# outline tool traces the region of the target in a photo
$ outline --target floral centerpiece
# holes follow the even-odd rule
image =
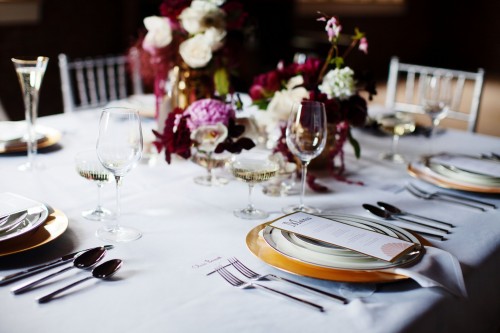
[[[326,162],[332,175],[339,179],[347,180],[342,176],[345,169],[343,146],[348,141],[353,146],[356,158],[360,158],[361,147],[351,133],[351,127],[364,125],[367,117],[367,102],[359,93],[365,89],[369,94],[370,99],[376,92],[374,86],[371,82],[361,85],[361,79],[356,77],[354,70],[347,66],[344,61],[347,55],[356,48],[367,55],[368,49],[368,43],[365,35],[356,28],[354,34],[349,37],[351,41],[343,53],[340,52],[339,41],[342,28],[338,18],[323,15],[317,20],[325,22],[325,30],[331,46],[325,59],[310,57],[301,63],[294,63],[286,65],[281,61],[275,70],[256,76],[249,92],[254,104],[265,110],[263,117],[268,128],[281,127],[281,138],[274,150],[280,151],[292,161],[294,157],[289,152],[284,139],[284,124],[288,117],[293,103],[306,99],[324,102],[329,126],[329,145],[325,148]],[[312,187],[321,190],[315,185],[313,177],[307,181]],[[336,166],[335,159],[340,160],[340,164]]]
[[[157,111],[159,100],[165,93],[165,88],[169,71],[176,67],[179,71],[179,78],[182,91],[178,92],[186,97],[180,106],[185,107],[196,99],[217,97],[222,99],[231,92],[230,75],[236,65],[234,61],[235,43],[238,38],[232,38],[236,31],[242,31],[247,15],[238,1],[232,0],[164,0],[160,7],[161,15],[146,17],[143,22],[147,32],[142,34],[134,45],[134,50],[138,50],[141,62],[141,72],[144,83],[154,85],[154,92],[157,97]]]
[[[235,111],[231,104],[226,103],[216,99],[202,99],[194,102],[185,109],[177,108],[167,116],[163,133],[153,130],[157,139],[153,142],[159,151],[165,150],[165,156],[167,163],[171,164],[171,155],[175,154],[183,158],[187,159],[191,157],[193,148],[198,152],[205,154],[209,159],[213,153],[217,154],[226,151],[232,153],[239,153],[244,149],[249,150],[255,146],[254,142],[249,138],[241,137],[244,131],[244,126],[236,124]]]

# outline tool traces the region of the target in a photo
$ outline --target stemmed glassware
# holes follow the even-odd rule
[[[231,167],[232,172],[235,177],[247,183],[249,188],[248,195],[248,203],[247,207],[240,209],[234,211],[234,215],[240,218],[247,219],[262,219],[268,217],[270,213],[255,208],[252,202],[252,192],[253,188],[256,183],[264,182],[270,179],[276,175],[279,169],[279,165],[271,160],[252,156],[253,157],[238,157],[232,162]]]
[[[301,189],[299,205],[288,206],[283,209],[284,213],[289,213],[299,211],[310,213],[318,213],[321,211],[317,208],[304,205],[305,184],[307,175],[307,167],[311,160],[320,155],[326,145],[327,133],[327,122],[325,108],[323,102],[313,101],[303,101],[293,105],[287,124],[286,133],[286,139],[287,145],[291,152],[301,160],[302,168]]]
[[[436,72],[431,76],[426,77],[425,80],[422,102],[423,100],[423,107],[426,113],[430,116],[431,122],[431,138],[433,137],[438,126],[441,120],[445,118],[447,114],[451,101],[451,80],[452,76],[444,74],[440,72]]]
[[[38,103],[39,91],[48,62],[48,57],[39,56],[37,57],[15,58],[11,59],[15,67],[22,90],[25,109],[25,117],[27,125],[27,150],[28,162],[20,166],[18,170],[29,171],[41,168],[43,167],[35,161],[37,153],[36,120],[38,113]]]
[[[97,155],[103,166],[113,174],[116,182],[116,209],[114,223],[109,222],[104,226],[98,229],[96,233],[100,239],[108,241],[122,242],[135,240],[142,236],[141,232],[133,228],[121,226],[119,224],[121,214],[120,197],[120,189],[123,177],[133,168],[134,168],[141,159],[143,147],[143,140],[140,116],[137,110],[120,107],[104,109],[101,115],[99,126],[99,134],[97,142]]]
[[[392,136],[392,143],[390,152],[385,152],[380,155],[380,158],[386,160],[396,163],[404,163],[405,159],[403,155],[398,152],[398,145],[400,136],[402,136],[414,132],[416,127],[414,119],[410,115],[400,112],[392,114],[386,114],[377,119],[378,124],[380,125],[380,129],[384,132]]]
[[[104,185],[112,181],[113,174],[103,167],[98,158],[95,150],[88,150],[77,153],[75,157],[76,169],[79,175],[86,179],[95,183],[98,189],[97,194],[97,205],[94,209],[83,211],[82,216],[87,219],[97,221],[101,221],[109,219],[113,217],[112,213],[101,205],[101,190]]]

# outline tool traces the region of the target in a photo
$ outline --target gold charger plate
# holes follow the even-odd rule
[[[412,176],[419,179],[426,181],[432,184],[443,188],[466,191],[471,192],[479,193],[500,194],[500,187],[487,186],[483,186],[470,184],[465,184],[447,180],[437,175],[434,175],[431,170],[425,171],[417,167],[410,162],[407,167],[407,172]]]
[[[61,138],[61,132],[55,129],[45,126],[37,125],[36,127],[37,133],[41,134],[44,136],[37,141],[37,145],[38,149],[49,147],[57,143]],[[27,143],[18,141],[19,142],[8,144],[0,145],[0,154],[5,153],[10,153],[25,152],[27,149]]]
[[[64,213],[56,209],[53,213],[49,215],[44,223],[35,230],[33,231],[15,238],[0,242],[0,256],[4,256],[29,250],[38,247],[56,239],[64,233],[68,226],[68,218]]]
[[[247,246],[253,254],[266,263],[274,267],[293,274],[326,280],[342,282],[367,283],[384,283],[408,279],[407,276],[375,270],[369,270],[365,271],[359,270],[340,269],[318,266],[295,260],[285,256],[276,251],[270,246],[267,243],[261,235],[260,231],[264,229],[270,222],[256,226],[248,233],[246,239]]]

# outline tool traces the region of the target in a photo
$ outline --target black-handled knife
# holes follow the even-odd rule
[[[59,258],[47,263],[43,264],[15,273],[6,276],[0,277],[0,286],[2,286],[10,283],[33,275],[47,270],[51,268],[56,267],[71,261],[75,258],[82,253],[92,249],[85,249],[65,255]],[[115,246],[111,245],[106,245],[103,247],[107,250],[110,250]]]

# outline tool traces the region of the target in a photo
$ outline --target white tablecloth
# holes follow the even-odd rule
[[[224,187],[213,188],[196,185],[192,178],[205,171],[191,162],[177,159],[169,166],[163,159],[153,166],[140,164],[125,177],[122,192],[123,223],[138,228],[145,233],[140,240],[118,245],[105,258],[123,258],[123,267],[112,281],[92,281],[61,298],[47,304],[37,304],[37,298],[89,273],[74,269],[29,293],[15,296],[9,291],[13,285],[0,287],[0,332],[152,332],[417,332],[496,332],[500,325],[500,268],[500,209],[481,212],[453,205],[416,199],[400,188],[411,179],[403,166],[381,161],[377,155],[390,147],[390,138],[355,131],[363,150],[360,161],[352,157],[351,148],[346,145],[347,178],[363,181],[363,186],[351,185],[328,178],[320,179],[333,190],[327,194],[307,192],[306,201],[328,211],[345,212],[371,217],[360,205],[365,202],[387,201],[409,210],[451,222],[457,226],[446,242],[430,241],[436,246],[454,254],[462,265],[469,298],[459,299],[438,288],[421,288],[411,280],[380,285],[356,285],[305,278],[279,271],[255,258],[246,247],[245,238],[250,229],[264,221],[241,220],[233,216],[232,211],[247,204],[247,186],[234,180]],[[91,111],[73,115],[59,115],[40,118],[40,123],[63,131],[59,150],[42,153],[38,158],[47,165],[44,171],[30,174],[17,171],[15,167],[25,161],[25,156],[0,156],[0,192],[14,192],[45,202],[64,212],[69,217],[69,228],[60,238],[39,248],[15,255],[0,257],[0,276],[74,251],[104,244],[93,235],[100,222],[86,221],[80,214],[82,210],[92,208],[96,202],[96,187],[77,175],[73,160],[76,152],[95,146],[99,113]],[[202,266],[208,259],[235,256],[258,272],[277,274],[335,292],[349,294],[350,304],[341,305],[322,297],[312,297],[295,289],[298,294],[324,305],[326,312],[322,313],[257,290],[242,290],[232,287],[216,275],[205,276]],[[500,139],[449,130],[433,139],[433,149],[460,153],[499,152]],[[298,201],[298,197],[267,197],[257,187],[252,196],[257,207],[273,212],[271,217],[280,216],[280,208]],[[413,160],[429,150],[429,140],[422,136],[408,136],[400,139],[400,150]],[[105,205],[114,209],[114,185],[104,187],[103,200]],[[489,196],[488,200],[500,205],[499,197]]]

